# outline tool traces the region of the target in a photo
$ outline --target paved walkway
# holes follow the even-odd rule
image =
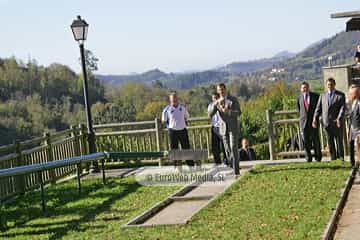
[[[334,239],[339,240],[355,240],[360,239],[360,176],[358,173],[355,178],[354,183],[350,192],[344,209],[339,221],[336,233]]]
[[[233,174],[233,169],[224,167],[215,169],[213,164],[205,164],[201,167],[208,173],[212,174],[217,173],[213,176],[226,176],[225,181],[221,181],[216,183],[212,182],[205,182],[201,183],[191,190],[186,192],[185,194],[177,195],[176,197],[171,196],[131,221],[130,221],[128,226],[146,226],[159,225],[180,224],[184,224],[189,221],[192,217],[204,207],[221,194],[237,180]],[[301,162],[305,162],[305,159],[290,159],[288,160],[279,160],[271,161],[267,160],[263,161],[247,161],[241,162],[241,175],[243,174],[255,165],[260,164],[271,165]],[[135,175],[145,174],[143,175],[157,173],[162,174],[176,171],[174,167],[170,166],[164,167],[152,167],[140,168]]]
[[[216,169],[217,173],[226,176],[226,180],[218,184],[211,182],[203,182],[183,194],[171,196],[141,215],[130,221],[128,226],[143,226],[175,224],[183,224],[190,220],[194,215],[233,184],[236,180],[232,169],[223,167],[224,168]],[[339,228],[335,239],[360,239],[360,210],[360,175],[355,181],[353,189],[350,194],[349,201],[347,204],[347,209],[344,210],[344,216],[341,220]],[[165,166],[161,167],[153,166],[147,167],[120,169],[106,170],[106,177],[121,177],[131,175],[135,175],[139,181],[139,176],[159,174],[180,173],[174,166]],[[284,160],[277,160],[245,161],[240,163],[241,169],[241,174],[243,174],[255,165],[261,164],[270,165],[305,162],[305,159],[288,159]],[[201,169],[205,172],[214,172],[214,164],[203,164]],[[103,173],[90,174],[86,177],[101,177]],[[184,166],[183,170],[188,171],[187,167]],[[329,161],[327,158],[323,161]]]

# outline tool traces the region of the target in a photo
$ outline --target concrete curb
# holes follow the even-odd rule
[[[188,199],[181,199],[184,195],[190,192],[199,186],[199,182],[198,184],[197,180],[186,185],[179,190],[169,196],[164,200],[162,200],[154,205],[144,212],[137,216],[132,219],[125,224],[120,227],[122,228],[143,227],[150,227],[154,225],[152,225],[142,224],[152,217],[158,213],[166,207],[175,201],[183,201]],[[206,174],[213,174],[218,171],[216,169],[212,169]],[[182,224],[186,224],[187,223],[189,219],[185,219]],[[165,224],[168,225],[175,225],[173,224]]]
[[[347,179],[344,187],[341,193],[340,198],[336,205],[335,209],[334,209],[329,221],[321,237],[321,240],[332,240],[336,231],[337,227],[337,224],[342,214],[342,212],[345,206],[348,196],[353,184],[355,177],[356,174],[359,168],[359,163],[356,163],[355,167],[350,171],[350,175]]]

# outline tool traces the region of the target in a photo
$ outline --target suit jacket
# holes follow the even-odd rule
[[[228,95],[226,98],[225,104],[226,104],[229,110],[229,111],[225,113],[221,111],[218,110],[217,106],[214,105],[212,110],[208,111],[211,118],[217,111],[219,113],[220,117],[226,124],[224,127],[226,126],[226,132],[232,132],[236,134],[238,134],[239,129],[238,124],[238,118],[241,114],[240,104],[239,103],[236,97]]]
[[[256,154],[254,149],[253,148],[249,148],[247,152],[246,149],[241,148],[239,152],[240,159],[241,161],[256,160]]]
[[[323,124],[325,128],[327,128],[332,127],[330,128],[336,127],[336,121],[339,120],[343,123],[344,118],[346,109],[345,98],[345,94],[337,90],[335,90],[332,97],[330,104],[328,102],[328,92],[323,93],[319,98],[315,112],[314,116],[314,120],[318,120],[321,114]]]
[[[360,99],[358,99],[354,106],[351,106],[350,119],[351,123],[350,134],[350,140],[355,140],[357,135],[359,135],[360,131]]]
[[[316,107],[319,99],[319,95],[313,92],[309,92],[309,104],[308,109],[305,108],[304,99],[304,94],[300,94],[298,98],[297,99],[297,109],[300,116],[300,128],[302,131],[306,128],[312,128],[311,124],[313,120]]]

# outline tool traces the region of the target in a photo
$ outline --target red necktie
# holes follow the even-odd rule
[[[304,105],[306,109],[307,110],[309,106],[307,94],[305,94],[304,97]]]

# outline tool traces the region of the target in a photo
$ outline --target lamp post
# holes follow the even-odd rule
[[[81,61],[83,76],[83,82],[84,98],[86,115],[88,132],[88,139],[89,149],[90,153],[96,153],[95,136],[93,129],[91,111],[89,103],[88,92],[88,80],[86,66],[84,46],[84,43],[87,37],[88,27],[89,25],[79,16],[77,16],[77,20],[76,18],[71,25],[72,30],[74,38],[79,44],[80,49]],[[98,166],[96,161],[91,162],[90,168],[90,172],[98,172]]]

